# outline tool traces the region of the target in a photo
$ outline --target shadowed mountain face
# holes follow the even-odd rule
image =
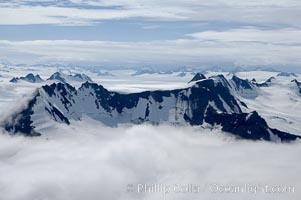
[[[39,83],[45,81],[38,75],[34,75],[31,73],[28,74],[24,77],[15,77],[10,80],[10,82],[15,83],[19,82],[20,80],[25,81],[32,83]]]
[[[252,85],[248,80],[244,80],[237,77],[238,76],[234,76],[233,75],[232,80],[237,88],[240,89],[252,90],[253,89]]]
[[[290,82],[295,83],[299,91],[298,91],[300,95],[301,93],[301,83],[295,79]]]
[[[282,72],[276,75],[278,76],[291,77],[296,77],[298,76],[294,73],[288,72]]]
[[[5,129],[13,133],[21,132],[26,135],[39,135],[36,129],[40,126],[52,120],[57,122],[69,124],[74,120],[79,120],[84,116],[88,116],[109,126],[114,127],[122,123],[131,123],[135,124],[146,123],[156,124],[167,123],[175,125],[208,126],[212,128],[219,127],[224,131],[235,135],[242,138],[257,140],[276,140],[287,141],[296,139],[298,136],[293,135],[269,128],[265,120],[258,115],[257,112],[249,113],[243,113],[240,107],[241,103],[233,94],[235,91],[229,82],[222,76],[218,76],[200,81],[187,88],[161,91],[148,91],[137,93],[123,94],[116,92],[109,91],[100,85],[93,83],[86,82],[78,89],[63,83],[55,83],[51,85],[46,85],[36,91],[35,95],[28,103],[26,108],[15,114],[4,123]]]
[[[258,82],[254,79],[252,80],[252,84],[260,88],[261,87],[268,87],[272,84],[275,79],[275,77],[270,77],[269,79],[262,83],[256,83]]]
[[[197,73],[188,83],[194,82],[197,81],[206,79],[206,78],[203,74],[199,73]]]
[[[91,78],[88,76],[84,74],[80,74],[70,75],[65,74],[61,72],[56,72],[50,76],[47,80],[51,80],[56,81],[63,83],[68,83],[70,81],[87,82],[85,81],[92,82],[93,82]]]

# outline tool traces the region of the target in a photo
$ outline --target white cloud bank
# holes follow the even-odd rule
[[[291,28],[274,29],[266,30],[261,30],[254,27],[246,27],[246,28],[226,30],[227,31],[205,31],[197,33],[187,35],[200,40],[207,41],[230,42],[243,42],[264,43],[281,44],[290,45],[294,45],[299,46],[301,43],[301,29]]]
[[[296,28],[286,28],[274,30],[258,29],[251,27],[246,28],[225,30],[226,31],[207,31],[190,34],[183,39],[142,42],[85,41],[75,40],[54,40],[18,41],[0,41],[0,59],[7,60],[17,63],[54,63],[58,62],[77,63],[107,65],[134,66],[150,65],[151,66],[194,66],[196,67],[209,66],[286,66],[287,71],[300,68],[301,60],[300,56],[301,48],[301,42],[300,38],[301,30]]]
[[[59,1],[38,1],[17,0],[9,2],[5,1],[0,1],[0,24],[48,24],[71,25],[89,25],[95,23],[95,21],[109,19],[142,18],[148,18],[162,20],[185,20],[208,21],[219,21],[262,24],[278,24],[287,25],[295,27],[301,25],[301,3],[297,0],[247,0],[243,1],[237,0],[213,0],[209,1],[191,0],[184,1],[180,0],[168,0],[164,1],[158,0],[131,0],[127,1],[121,0],[91,0],[87,1],[81,0]],[[86,6],[95,6],[89,8]]]
[[[301,149],[301,143],[285,144],[276,144],[264,142],[237,141],[233,138],[225,135],[193,128],[184,128],[164,126],[155,127],[147,126],[122,127],[115,129],[103,127],[94,122],[73,122],[77,124],[68,127],[60,126],[48,132],[46,136],[38,138],[26,138],[19,136],[0,135],[0,189],[1,199],[10,200],[28,200],[37,199],[44,200],[48,199],[57,200],[106,199],[110,200],[143,199],[240,199],[299,199],[301,194],[300,171],[301,163],[299,157]],[[212,194],[210,188],[211,184],[228,185],[241,185],[245,184],[274,186],[278,185],[294,187],[294,193],[268,194],[261,192],[254,194],[247,193],[229,194]],[[165,195],[158,193],[147,193],[127,192],[127,184],[134,184],[134,190],[137,184],[164,184],[168,185],[181,184],[192,184],[200,186],[203,190],[197,194],[180,194],[172,193]]]

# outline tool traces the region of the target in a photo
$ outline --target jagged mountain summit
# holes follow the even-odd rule
[[[109,76],[113,77],[114,75],[112,73],[106,72],[99,72],[98,71],[97,76]]]
[[[40,135],[39,128],[50,121],[69,124],[74,120],[80,120],[84,116],[88,116],[106,125],[113,127],[123,123],[131,123],[135,124],[146,123],[156,124],[167,123],[175,125],[180,125],[201,126],[213,128],[220,128],[222,131],[230,133],[242,138],[255,140],[282,141],[296,140],[299,136],[283,132],[269,127],[264,119],[258,115],[256,111],[249,113],[244,113],[240,107],[244,105],[233,94],[235,91],[231,86],[224,76],[220,75],[196,82],[187,88],[168,90],[147,91],[138,93],[123,94],[116,92],[109,91],[102,86],[95,83],[85,82],[78,90],[68,84],[60,83],[54,83],[51,85],[46,85],[36,90],[33,96],[28,102],[26,107],[12,115],[9,119],[5,120],[3,126],[12,133],[16,133],[20,132],[29,136]]]
[[[201,74],[202,73],[199,73],[195,74],[195,75],[188,83],[194,82],[197,81],[206,79],[205,75]]]
[[[161,69],[150,67],[141,67],[143,68],[135,69],[136,72],[131,75],[132,76],[137,76],[149,74],[171,74],[175,72],[179,72],[180,69],[169,69],[171,70],[165,69]]]
[[[291,81],[291,82],[296,84],[299,94],[301,94],[301,82],[300,82],[295,79]]]
[[[68,75],[61,72],[56,72],[50,76],[47,80],[57,81],[63,83],[69,83],[71,81],[84,82],[88,81],[89,82],[93,82],[91,78],[85,74],[82,74]]]
[[[182,72],[178,74],[177,77],[185,77],[186,76],[186,72]]]
[[[150,67],[144,67],[138,70],[134,73],[133,72],[132,76],[137,76],[145,74],[153,74],[157,73],[157,70],[154,69]]]
[[[16,77],[12,78],[9,82],[16,83],[20,81],[20,80],[23,81],[29,82],[32,83],[40,83],[44,81],[38,74],[36,75],[35,75],[31,73],[28,74],[24,77]]]
[[[71,76],[73,75],[70,76],[74,78],[72,79],[80,82],[84,81],[93,82],[91,78],[85,74],[74,74],[76,75]]]
[[[259,83],[255,80],[257,79],[253,79],[252,81],[252,84],[258,87],[267,87],[271,86],[271,85],[275,79],[275,77],[270,77],[269,79],[262,83]]]
[[[246,80],[240,78],[234,75],[231,80],[230,82],[232,86],[240,97],[252,99],[257,97],[258,95],[257,88],[250,81],[246,79]]]

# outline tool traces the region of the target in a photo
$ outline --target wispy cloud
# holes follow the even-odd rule
[[[5,7],[0,7],[0,24],[4,25],[8,25],[12,24],[15,25],[38,24],[46,24],[69,25],[88,25],[101,20],[118,19],[133,18],[138,17],[160,19],[170,20],[171,19],[176,20],[180,20],[187,19],[187,16],[182,15],[172,8],[159,8],[149,9],[145,8],[137,9],[132,8],[116,9],[104,9],[106,8],[98,9],[91,9],[68,7],[46,6],[31,6],[27,5],[25,6],[21,6]]]
[[[186,1],[174,0],[161,1],[157,0],[144,0],[140,1],[134,0],[125,1],[117,0],[112,0],[108,1],[102,0],[97,1],[95,0],[85,1],[81,0],[49,1],[35,1],[19,0],[21,1],[0,2],[0,24],[77,24],[82,25],[88,21],[92,23],[99,20],[142,17],[143,18],[150,18],[160,20],[184,20],[207,21],[218,21],[262,24],[266,23],[287,25],[292,26],[301,26],[301,2],[293,0],[280,1],[270,0],[248,0],[244,1],[230,0],[218,0],[206,1],[190,0]]]
[[[258,29],[254,27],[248,27],[244,28],[219,31],[206,31],[190,34],[187,35],[202,41],[230,42],[239,42],[268,43],[278,44],[297,45],[301,45],[301,29],[292,28],[272,29],[265,30],[263,29]]]
[[[301,60],[300,56],[301,48],[301,44],[295,44],[301,41],[298,36],[299,30],[284,30],[279,33],[272,34],[271,31],[258,31],[253,30],[253,36],[251,31],[249,36],[245,29],[240,32],[237,30],[232,30],[210,34],[206,33],[200,33],[190,34],[195,37],[185,39],[142,42],[121,42],[99,41],[61,40],[12,41],[0,41],[0,58],[19,63],[23,61],[31,63],[60,62],[83,63],[111,65],[135,65],[139,66],[143,65],[160,66],[181,66],[185,65],[196,66],[223,66],[227,65],[236,66],[281,66],[285,65],[293,68],[301,65]],[[286,33],[289,40],[284,39]],[[277,42],[281,35],[281,42]],[[266,37],[269,33],[271,37]]]
[[[144,26],[141,28],[146,29],[158,29],[162,27],[159,25],[146,25],[148,26]]]

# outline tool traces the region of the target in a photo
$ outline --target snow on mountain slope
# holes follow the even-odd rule
[[[63,83],[67,83],[76,81],[81,82],[85,82],[87,81],[92,82],[92,79],[88,76],[84,74],[80,74],[68,75],[61,72],[56,72],[50,76],[47,80],[58,81]]]
[[[133,199],[181,199],[185,200],[198,199],[263,199],[267,200],[282,199],[300,199],[301,194],[300,171],[300,141],[287,144],[275,144],[262,141],[255,141],[237,140],[230,134],[226,134],[218,129],[213,129],[209,123],[203,126],[176,126],[162,125],[158,126],[122,124],[115,128],[105,126],[98,121],[91,118],[95,113],[83,113],[80,120],[75,118],[69,119],[70,125],[55,122],[40,106],[40,115],[34,119],[37,131],[42,133],[42,137],[33,137],[13,136],[6,134],[0,134],[0,186],[1,190],[0,199],[11,200],[53,199],[57,200],[64,199],[80,200],[85,199],[114,199],[118,200]],[[300,133],[300,97],[295,83],[291,82],[292,78],[280,80],[276,75],[269,72],[244,72],[242,76],[236,74],[239,78],[252,80],[254,77],[260,84],[272,76],[277,77],[269,87],[258,88],[259,96],[254,99],[246,99],[236,96],[246,103],[249,109],[241,107],[245,114],[238,118],[233,118],[228,115],[229,120],[225,126],[240,119],[242,124],[249,121],[257,115],[252,110],[257,110],[265,119],[271,127],[293,133]],[[88,74],[96,83],[101,84],[110,91],[138,93],[147,90],[170,90],[170,88],[188,88],[187,82],[193,77],[188,72],[185,77],[177,77],[177,73],[171,75],[161,74],[143,75],[131,77],[128,70],[111,71],[115,77],[101,77],[83,70],[74,72]],[[0,85],[0,118],[21,104],[26,96],[32,93],[43,84],[33,84],[25,82],[12,84],[8,81],[14,76],[22,76],[27,73],[26,68],[9,67],[1,70]],[[133,184],[135,189],[137,185],[142,183],[171,185],[191,183],[201,187],[203,192],[182,194],[176,193],[163,194],[159,193],[130,193],[126,191],[128,184]],[[220,185],[243,185],[247,184],[267,186],[292,186],[296,189],[291,193],[237,193],[233,194],[217,193],[212,194],[211,187],[213,183]],[[58,104],[59,112],[67,111],[63,103],[69,101],[75,106],[71,99],[75,99],[76,108],[82,111],[94,109],[87,106],[97,107],[95,103],[95,97],[89,93],[94,91],[90,88],[82,90],[80,96],[73,95],[62,98],[64,90],[56,90],[50,100]],[[45,78],[58,69],[42,67],[31,69]],[[145,116],[147,101],[142,98],[134,116]],[[219,99],[228,114],[233,112],[229,104],[219,95]],[[294,121],[290,124],[277,119],[278,115]],[[45,92],[45,99],[40,105],[49,101]],[[219,83],[228,84],[220,78]],[[216,106],[213,101],[209,103],[212,107]],[[76,102],[85,102],[85,105],[80,105]],[[173,103],[165,101],[168,106]],[[233,78],[231,74],[227,79]],[[66,107],[70,110],[68,102]],[[273,116],[277,118],[268,118]]]
[[[203,74],[199,73],[195,74],[195,75],[188,83],[194,82],[206,79],[206,78]]]
[[[257,97],[253,99],[242,96],[242,101],[246,103],[250,111],[255,110],[267,120],[268,124],[272,127],[289,132],[292,132],[301,135],[300,126],[301,128],[301,99],[298,93],[298,87],[295,81],[291,81],[297,77],[293,76],[277,76],[277,72],[267,72],[255,71],[253,72],[240,72],[236,74],[241,78],[248,79],[256,78],[256,82],[252,81],[253,85],[257,86],[261,89],[257,89],[258,95]]]
[[[167,121],[177,123],[184,123],[183,114],[193,119],[191,108],[195,105],[189,105],[190,101],[197,106],[199,102],[194,102],[192,98],[199,98],[193,96],[197,91],[207,95],[204,96],[205,105],[202,105],[203,112],[209,100],[216,100],[217,105],[213,105],[221,111],[225,111],[220,100],[217,97],[215,93],[208,91],[209,86],[199,88],[199,85],[195,85],[190,88],[166,91],[148,91],[140,93],[124,94],[120,94],[115,92],[111,92],[99,85],[86,82],[77,90],[69,85],[59,83],[48,86],[44,86],[38,90],[39,94],[37,98],[38,103],[49,102],[47,106],[48,111],[53,110],[53,107],[57,108],[61,113],[64,113],[66,118],[79,119],[83,113],[110,126],[115,126],[119,123],[127,123],[132,122],[137,123],[145,121],[149,121],[154,123],[158,123],[161,121]],[[223,101],[230,103],[228,107],[232,107],[232,112],[240,113],[239,107],[235,102],[228,92],[220,94],[225,98],[230,98]],[[67,122],[64,117],[60,118],[56,113],[52,116],[56,119],[54,120]],[[37,108],[36,113],[45,112],[44,104],[40,104],[42,105],[41,109]],[[210,87],[214,87],[213,82],[208,82]],[[182,117],[178,119],[177,114]]]
[[[3,123],[7,131],[14,132],[21,132],[27,135],[40,135],[37,130],[51,119],[55,121],[70,124],[70,119],[79,120],[86,115],[109,126],[117,126],[118,124],[127,123],[139,124],[145,122],[153,124],[159,124],[163,122],[176,125],[189,125],[197,126],[209,124],[213,127],[220,126],[222,130],[243,138],[256,140],[260,139],[269,140],[293,140],[297,138],[296,136],[273,129],[269,128],[265,121],[256,112],[248,113],[243,113],[240,107],[240,103],[232,94],[229,83],[223,75],[197,82],[192,86],[182,89],[159,91],[147,91],[139,93],[122,94],[115,92],[110,92],[100,85],[93,83],[86,82],[77,90],[73,87],[67,84],[58,83],[44,86],[37,90],[33,98],[29,100],[28,106],[12,116]]]
[[[267,120],[268,124],[272,127],[291,132],[301,135],[301,99],[298,94],[298,90],[293,82],[291,82],[291,77],[278,77],[273,80],[273,84],[272,84],[267,87],[262,87],[260,88],[258,97],[255,99],[242,99],[248,106],[251,110],[255,110]]]
[[[268,87],[273,84],[274,80],[275,82],[275,77],[270,77],[269,79],[263,82],[259,83],[257,81],[254,77],[251,82],[254,86],[261,88],[262,87]]]
[[[32,83],[40,83],[44,81],[38,74],[36,75],[32,75],[34,74],[30,73],[28,74],[24,77],[15,77],[10,80],[10,82],[15,83],[19,82],[20,81],[24,81]]]
[[[300,82],[295,79],[290,82],[294,83],[293,88],[295,88],[297,92],[301,95],[301,82]]]
[[[256,98],[258,95],[258,91],[257,87],[254,86],[248,79],[244,80],[245,79],[240,79],[240,78],[234,75],[231,79],[230,82],[232,86],[235,90],[239,96],[244,97],[242,98],[252,99]]]
[[[7,81],[1,82],[0,85],[0,119],[3,119],[3,115],[10,114],[12,110],[13,110],[21,104],[23,104],[24,100],[28,98],[28,95],[33,94],[37,87],[41,87],[43,83],[39,83],[33,84],[28,82],[24,82],[12,83],[8,82],[8,78]]]
[[[275,80],[276,85],[265,88],[256,88],[259,96],[254,99],[247,99],[243,97],[236,91],[231,89],[231,95],[234,95],[239,105],[242,105],[241,101],[246,103],[249,109],[241,106],[241,109],[245,112],[251,112],[255,110],[259,112],[259,114],[264,116],[270,126],[289,132],[300,134],[299,128],[300,126],[300,118],[297,116],[299,108],[298,102],[300,97],[297,92],[298,88],[289,77],[277,77],[277,72],[252,71],[250,72],[237,72],[236,76],[242,79],[252,80],[254,77],[260,83],[262,83],[272,76],[276,76]],[[146,74],[138,76],[131,76],[134,70],[116,70],[110,71],[115,77],[100,77],[95,74],[89,72],[82,69],[74,70],[76,69],[71,69],[70,73],[88,74],[95,82],[100,83],[106,88],[112,91],[117,91],[121,94],[131,92],[139,92],[147,90],[155,90],[162,89],[167,90],[172,89],[190,87],[186,84],[194,76],[189,73],[187,73],[185,77],[177,77],[178,73],[168,74]],[[43,85],[39,83],[33,85],[28,83],[21,83],[10,84],[7,82],[11,79],[12,74],[21,76],[26,72],[28,72],[28,67],[23,67],[5,66],[5,68],[0,68],[2,77],[0,77],[0,89],[2,93],[0,100],[0,109],[8,111],[20,102],[26,94],[32,93],[36,87],[40,87]],[[34,67],[34,66],[29,69],[45,77],[49,76],[54,70],[52,67]],[[273,99],[277,99],[278,96],[269,91],[274,91],[278,89],[279,83],[282,88],[280,93],[275,92],[283,99],[279,106],[273,106],[270,101],[275,102],[267,96],[273,95]],[[233,74],[224,73],[228,83],[233,87],[231,79]],[[230,110],[226,103],[224,103],[222,97],[220,101],[224,104],[223,106],[227,112]],[[71,82],[71,84],[78,87],[82,84],[77,81]],[[207,72],[205,76],[218,74],[221,72]],[[139,105],[148,107],[146,102],[141,101]],[[287,93],[291,93],[292,98],[284,97]],[[137,116],[141,117],[143,112],[137,111]],[[294,109],[286,109],[285,105],[291,108],[295,108],[294,112],[291,111]],[[285,84],[279,81],[283,79],[288,84]],[[51,81],[47,81],[46,84],[51,84]],[[38,126],[42,126],[41,122]],[[296,115],[291,113],[297,113]]]
[[[276,77],[278,73],[279,72],[262,71],[247,71],[245,72],[239,72],[235,73],[236,75],[237,76],[241,78],[242,79],[247,79],[252,80],[254,78],[258,81],[256,82],[261,82],[261,83],[266,81],[267,80],[271,77]]]

